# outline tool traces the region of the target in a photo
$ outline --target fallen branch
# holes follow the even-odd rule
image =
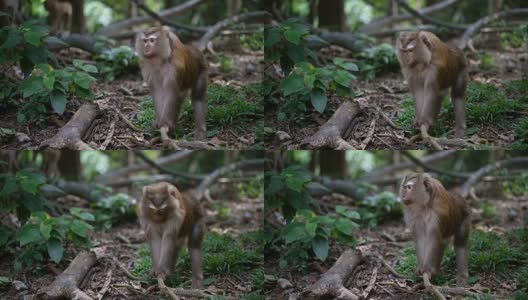
[[[303,141],[302,145],[304,145],[309,149],[317,149],[326,147],[337,150],[355,150],[355,148],[342,138],[343,134],[346,132],[352,121],[360,112],[360,108],[358,103],[354,101],[344,101],[339,107],[328,121],[323,125],[319,129],[316,133]]]
[[[213,26],[209,28],[205,34],[203,35],[198,43],[198,47],[202,52],[206,49],[209,42],[220,32],[225,28],[235,23],[246,22],[246,21],[268,23],[271,19],[271,14],[265,11],[254,11],[256,12],[251,12],[233,16],[221,21],[217,23]]]
[[[334,299],[357,300],[360,298],[344,286],[344,285],[352,274],[352,273],[355,268],[362,260],[362,256],[360,251],[352,250],[345,250],[331,268],[325,273],[322,276],[318,281],[305,289],[301,294],[310,294],[318,298],[325,297],[334,297]]]
[[[95,252],[81,251],[70,264],[50,285],[45,287],[44,296],[45,294],[46,299],[60,299],[65,298],[70,299],[91,300],[93,299],[78,288],[79,283],[83,280],[87,273],[97,261]]]
[[[459,25],[453,24],[446,22],[444,22],[428,16],[422,13],[421,13],[409,6],[407,2],[403,0],[394,0],[412,15],[424,21],[435,25],[444,27],[457,30],[464,30],[468,27],[465,25]]]
[[[128,28],[148,22],[152,20],[152,16],[140,16],[123,20],[122,20],[101,28],[96,34],[112,37],[122,29]],[[185,12],[205,2],[205,0],[191,0],[176,6],[166,9],[159,12],[158,15],[165,18],[174,16]]]
[[[460,193],[462,197],[466,198],[469,194],[472,187],[483,177],[494,170],[501,168],[507,168],[511,167],[520,168],[528,168],[528,157],[517,157],[515,158],[507,159],[489,164],[479,169],[470,176],[460,189]]]
[[[472,36],[476,34],[476,33],[480,28],[493,21],[500,19],[507,18],[515,16],[519,16],[528,15],[528,8],[521,8],[517,9],[514,9],[496,13],[493,14],[480,19],[468,27],[465,31],[459,41],[458,39],[457,46],[462,49],[463,49],[467,46],[469,41],[470,41]]]
[[[359,32],[371,34],[375,34],[378,33],[378,29],[396,23],[404,21],[411,19],[413,15],[409,13],[406,13],[380,19],[370,22],[359,29]],[[446,1],[439,2],[427,7],[425,7],[417,11],[421,14],[428,15],[440,11],[453,5],[461,0],[444,0]]]
[[[75,150],[91,150],[93,149],[83,142],[81,138],[85,133],[95,119],[96,119],[100,112],[99,107],[95,104],[83,104],[65,126],[63,126],[55,136],[50,139],[43,142],[40,147],[49,147],[59,149],[63,149],[65,148]]]
[[[211,185],[221,176],[239,169],[241,170],[248,169],[254,170],[257,169],[263,169],[267,160],[268,159],[253,159],[249,160],[241,161],[235,163],[229,164],[217,169],[211,173],[206,176],[202,181],[198,187],[189,192],[193,194],[196,199],[201,200],[207,188]]]
[[[432,290],[433,294],[437,296],[437,298],[442,300],[446,300],[445,296],[441,293],[435,285],[431,284],[430,279],[430,274],[426,272],[423,275],[423,279],[425,288],[428,289]]]
[[[198,141],[193,141],[177,140],[171,139],[168,135],[168,127],[161,127],[160,131],[162,142],[166,145],[172,150],[194,149],[199,150],[213,150],[216,148],[206,142]]]
[[[86,51],[92,54],[97,54],[101,53],[104,48],[102,47],[98,48],[97,46],[96,39],[91,36],[86,35],[77,33],[72,33],[67,36],[59,38],[57,37],[49,37],[44,40],[45,47],[51,50],[58,50],[70,47],[78,48]]]

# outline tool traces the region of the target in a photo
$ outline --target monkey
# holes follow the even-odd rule
[[[150,245],[152,261],[152,276],[164,279],[173,272],[181,248],[186,241],[191,258],[192,274],[192,288],[201,288],[203,279],[202,262],[202,243],[205,231],[204,212],[199,200],[181,193],[175,186],[167,182],[157,182],[143,187],[142,196],[137,211],[140,223],[145,232]]]
[[[433,33],[424,31],[417,32],[401,32],[396,42],[396,53],[404,76],[407,81],[414,99],[415,113],[414,126],[426,133],[434,123],[439,113],[446,90],[451,87],[451,95],[455,116],[455,136],[460,139],[464,136],[466,127],[465,106],[464,96],[468,79],[467,62],[463,52],[455,46],[444,43]]]
[[[67,2],[62,2],[58,0],[46,0],[44,3],[45,8],[49,13],[48,19],[48,23],[53,34],[67,34],[71,31],[72,8],[71,3]]]
[[[141,71],[144,79],[148,84],[154,102],[156,117],[155,126],[160,129],[163,138],[170,129],[174,128],[178,120],[186,91],[191,89],[191,98],[195,123],[194,138],[199,141],[204,140],[206,132],[206,119],[207,111],[206,98],[208,75],[208,66],[204,56],[199,49],[191,45],[185,45],[180,40],[167,26],[161,26],[148,29],[137,34],[135,47],[139,57]]]
[[[410,173],[403,179],[400,189],[400,197],[404,205],[404,217],[406,224],[411,230],[415,240],[417,257],[417,265],[416,274],[421,275],[428,273],[429,278],[438,273],[444,251],[452,236],[456,255],[457,273],[457,285],[464,286],[468,278],[468,240],[471,223],[470,216],[470,209],[465,201],[458,194],[448,192],[439,180],[432,178],[428,173]]]

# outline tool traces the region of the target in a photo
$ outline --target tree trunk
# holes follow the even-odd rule
[[[63,178],[68,180],[77,181],[80,179],[81,175],[80,151],[71,150],[63,149],[58,163],[59,171]]]
[[[69,0],[72,5],[72,32],[75,33],[84,33],[86,28],[85,27],[84,3],[84,0]]]
[[[346,22],[344,11],[344,0],[326,0],[324,1],[320,1],[318,9],[319,27],[322,28],[326,28],[333,31],[344,31]]]
[[[323,176],[327,176],[331,178],[339,179],[343,179],[346,174],[346,170],[345,165],[346,167],[345,151],[323,150],[319,151],[320,175]]]

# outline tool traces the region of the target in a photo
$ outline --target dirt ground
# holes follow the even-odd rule
[[[135,124],[138,114],[143,110],[140,105],[149,93],[148,89],[142,86],[139,68],[134,74],[129,74],[108,83],[100,78],[92,89],[95,95],[94,102],[100,107],[100,114],[95,120],[83,139],[92,148],[101,150],[110,149],[162,149],[167,148],[154,138],[160,135],[153,127],[145,133],[135,131],[123,121],[123,117]],[[51,138],[67,123],[84,101],[79,99],[73,99],[68,102],[65,113],[60,116],[54,113],[47,113],[44,123],[23,125],[17,122],[16,109],[12,107],[3,111],[0,121],[0,128],[9,128],[16,132],[25,134],[29,139],[18,139],[11,135],[7,136],[0,134],[0,148],[9,149],[38,149],[43,142]],[[237,90],[251,83],[261,82],[261,62],[264,56],[263,51],[240,50],[236,52],[222,52],[227,57],[232,58],[234,65],[232,74],[222,74],[219,70],[219,63],[214,63],[212,55],[208,54],[210,83],[233,86]],[[227,125],[217,128],[217,133],[207,141],[220,148],[239,149],[247,148],[258,142],[255,132],[249,129],[254,126],[247,126],[245,131]],[[75,49],[63,50],[57,55],[60,62],[71,64],[72,59],[89,59],[86,53]],[[248,125],[254,125],[254,116],[243,116]],[[192,132],[193,122],[191,120],[182,124]],[[248,99],[246,101],[259,102],[259,99]],[[208,130],[213,129],[209,125]]]
[[[357,295],[361,295],[370,285],[372,289],[365,299],[405,299],[414,300],[433,298],[430,294],[422,290],[413,291],[412,289],[417,283],[411,280],[401,279],[396,277],[388,271],[386,267],[377,260],[369,257],[379,255],[384,258],[395,270],[402,261],[402,249],[413,245],[409,232],[406,228],[402,219],[388,220],[371,229],[365,228],[358,230],[355,234],[358,244],[356,248],[361,251],[363,258],[362,262],[355,268],[346,286]],[[266,299],[304,299],[302,298],[288,298],[292,296],[297,296],[306,287],[316,282],[332,265],[335,261],[348,248],[334,244],[330,246],[329,257],[325,263],[315,260],[307,263],[305,270],[298,270],[301,266],[279,269],[279,255],[266,256],[265,270],[266,274],[273,274],[278,278],[288,279],[294,287],[283,290],[274,282],[268,282],[266,292]],[[494,199],[490,202],[497,204],[496,217],[492,222],[481,217],[482,210],[472,208],[473,230],[480,230],[486,232],[493,232],[502,236],[510,230],[516,228],[522,228],[524,220],[528,219],[528,199],[512,199],[508,200]],[[517,288],[513,270],[507,274],[501,274],[500,279],[494,273],[484,273],[474,274],[470,267],[469,276],[480,276],[479,282],[469,286],[472,292],[483,292],[488,291],[498,296],[508,296]],[[440,271],[450,278],[455,278],[455,270],[449,270],[443,264]],[[324,201],[331,206],[340,205],[331,197],[327,197]],[[513,209],[519,214],[512,219],[509,212]]]
[[[426,149],[430,147],[421,141],[410,143],[410,138],[416,134],[411,128],[399,129],[392,126],[387,120],[391,120],[394,124],[403,110],[401,103],[403,98],[409,95],[409,90],[400,73],[387,73],[369,82],[365,80],[355,80],[352,85],[355,96],[350,99],[358,102],[361,110],[359,115],[354,118],[344,139],[358,149]],[[315,111],[311,110],[293,121],[289,118],[282,122],[277,120],[277,107],[270,109],[266,108],[265,115],[266,126],[272,127],[274,132],[281,131],[287,133],[290,138],[279,138],[279,134],[271,135],[266,141],[266,147],[274,149],[302,149],[302,141],[315,134],[321,125],[328,121],[343,100],[333,94],[328,96],[327,110],[322,115]],[[522,79],[524,68],[528,69],[528,62],[519,63],[528,57],[528,51],[524,50],[496,51],[485,51],[495,59],[496,68],[489,71],[480,71],[479,66],[480,62],[475,54],[468,52],[470,82],[492,83],[502,89],[501,85],[512,80]],[[526,116],[528,112],[512,112],[510,119],[499,124],[478,124],[469,122],[467,127],[476,133],[466,133],[467,142],[474,147],[495,146],[501,148],[508,147],[514,140],[512,127],[516,119]],[[353,56],[350,51],[335,47],[318,52],[321,57],[342,57],[347,59]],[[448,120],[447,126],[454,127],[454,120]],[[514,63],[513,70],[507,70],[506,65],[510,65]],[[448,136],[452,138],[454,134],[452,129]]]
[[[160,295],[156,285],[155,281],[150,282],[131,280],[118,268],[104,259],[100,259],[87,275],[81,286],[82,290],[95,299],[101,295],[100,291],[106,284],[110,287],[104,295],[104,299],[160,299]],[[214,202],[205,203],[207,231],[229,236],[236,237],[243,233],[262,229],[263,211],[263,200],[261,196],[255,199],[245,198],[240,201],[225,201],[221,205],[230,211],[230,216],[226,221],[219,218],[217,209],[213,209]],[[102,248],[110,259],[117,258],[123,266],[132,271],[137,258],[137,251],[144,246],[146,241],[143,231],[140,230],[139,223],[135,221],[121,223],[113,227],[108,231],[99,230],[90,234],[90,240],[93,247]],[[13,280],[21,281],[27,288],[20,291],[15,290],[12,284],[0,286],[0,299],[20,299],[25,295],[35,294],[49,286],[56,276],[62,272],[77,253],[73,253],[74,248],[70,245],[65,251],[63,261],[58,265],[50,264],[20,273],[13,278],[13,256],[5,256],[0,258],[0,276],[6,276]],[[251,291],[250,274],[252,268],[248,266],[243,272],[237,274],[226,272],[222,274],[210,274],[204,273],[205,280],[214,281],[204,289],[214,294],[225,291],[227,296],[239,298]],[[191,274],[190,270],[180,270],[179,272],[190,279]],[[216,197],[213,193],[211,201],[215,201]]]

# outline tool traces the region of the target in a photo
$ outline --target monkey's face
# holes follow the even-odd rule
[[[140,37],[140,41],[142,48],[142,53],[144,57],[151,57],[155,56],[155,52],[156,46],[158,39],[158,35],[157,33],[151,34],[147,36],[146,35],[142,33]]]
[[[402,183],[400,190],[400,196],[401,200],[405,205],[409,205],[415,203],[428,203],[430,196],[425,187],[423,180],[423,176],[419,176],[413,177],[406,177]]]
[[[403,64],[407,66],[412,67],[420,63],[428,64],[430,60],[431,53],[430,51],[422,39],[426,37],[418,33],[410,32],[401,32],[398,38],[397,44],[399,53],[402,60]]]
[[[180,195],[176,188],[172,185],[164,183],[156,183],[144,187],[143,192],[143,205],[144,205],[155,212],[161,212],[165,210],[170,209],[173,205],[177,205],[180,199],[176,199]]]

